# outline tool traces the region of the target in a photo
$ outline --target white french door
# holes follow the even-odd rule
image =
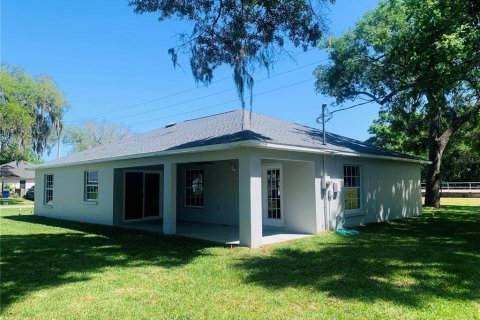
[[[282,173],[282,169],[280,165],[267,165],[263,167],[262,187],[263,187],[262,193],[263,223],[265,226],[284,227],[283,217],[284,211],[283,212],[282,186],[283,180]]]

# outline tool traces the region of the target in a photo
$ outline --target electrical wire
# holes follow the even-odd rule
[[[231,103],[238,102],[241,100],[239,98],[227,101],[212,105],[183,112],[170,115],[157,118],[134,123],[129,126],[135,126],[146,123],[156,121],[162,120],[192,113],[205,110],[219,107]],[[256,97],[274,92],[299,85],[314,80],[314,78],[309,78],[307,79],[290,84],[280,87],[264,91],[253,95],[253,97]]]
[[[326,123],[333,118],[333,116],[335,113],[351,109],[364,105],[374,102],[375,101],[367,101],[351,106],[338,109],[335,110],[330,112],[328,108],[329,107],[325,108],[325,115],[328,117],[325,119],[325,123]],[[322,122],[322,114],[320,114],[316,119],[317,124],[321,124]]]
[[[180,95],[184,95],[185,94],[199,89],[199,86],[197,86],[192,88],[184,90],[179,91],[159,97],[130,105],[118,108],[115,108],[111,110],[104,112],[92,115],[92,116],[80,118],[76,120],[65,120],[66,123],[79,122],[89,119],[93,117],[95,118],[97,117],[106,115],[141,106],[149,104],[155,102],[163,100]],[[295,54],[289,56],[289,58],[295,57],[306,53],[311,51],[311,49],[306,51],[302,51]],[[229,76],[222,78],[211,83],[211,84],[215,84],[232,78]],[[317,62],[317,63],[325,61],[327,59]],[[281,62],[288,58],[280,60]],[[221,94],[227,90],[220,92]],[[191,102],[192,101],[188,101],[184,103]],[[228,90],[233,90],[232,88]],[[276,75],[271,77],[278,76]]]
[[[116,121],[125,119],[130,118],[136,116],[143,115],[158,111],[164,110],[200,100],[214,96],[224,93],[236,90],[236,88],[230,88],[224,90],[205,95],[195,98],[186,100],[171,104],[158,107],[148,110],[140,112],[136,112],[135,114],[127,115],[110,119],[112,121]],[[276,74],[270,77],[266,77],[259,80],[255,83],[260,83],[273,78],[285,75],[286,74],[306,68],[324,61],[325,60],[320,60],[305,65]]]

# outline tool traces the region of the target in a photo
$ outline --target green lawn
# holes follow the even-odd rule
[[[457,205],[472,206],[476,206],[480,207],[480,198],[441,198],[441,205]]]
[[[29,206],[33,206],[34,204],[35,203],[31,200],[26,199],[19,197],[10,197],[5,199],[0,197],[0,208],[5,208],[7,207],[3,206],[3,202],[7,202],[9,206],[10,205],[16,205]]]
[[[232,252],[227,248],[206,242],[49,219],[25,214],[26,210],[1,208],[1,302],[3,319],[69,319],[90,318],[94,319],[201,318],[246,318],[413,319],[480,319],[480,206],[448,206],[440,210],[426,211],[423,217],[362,227],[358,237],[342,237],[332,233],[325,233],[309,238],[256,250],[237,248]]]

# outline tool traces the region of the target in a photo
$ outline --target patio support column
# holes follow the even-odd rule
[[[262,216],[261,175],[262,177],[261,161],[259,157],[255,155],[246,153],[239,158],[239,228],[240,244],[253,248],[259,247],[262,243]]]
[[[163,234],[176,234],[176,201],[177,179],[177,167],[176,163],[164,163],[164,170],[163,197],[164,195],[163,204]]]

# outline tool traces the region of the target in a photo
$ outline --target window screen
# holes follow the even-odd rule
[[[361,188],[360,182],[361,174],[361,170],[360,166],[354,165],[344,165],[344,181],[345,203],[345,210],[353,210],[361,208],[361,198],[360,196],[361,192],[360,188]]]
[[[98,198],[98,171],[85,171],[84,178],[84,200],[88,201],[97,200]]]
[[[185,206],[204,207],[204,171],[199,169],[193,170],[186,170],[185,175]]]
[[[53,204],[53,188],[54,178],[53,174],[45,174],[44,179],[44,203],[47,204]]]

